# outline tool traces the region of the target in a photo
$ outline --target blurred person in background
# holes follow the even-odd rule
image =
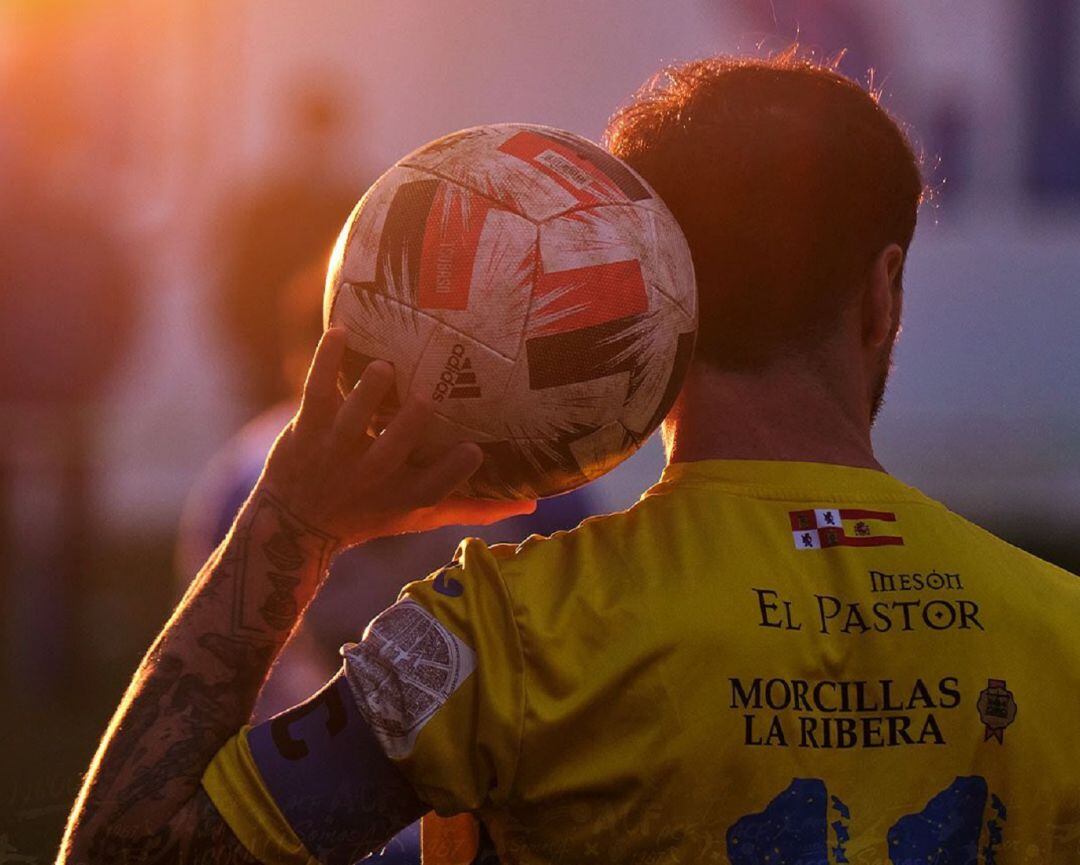
[[[364,188],[341,182],[337,157],[346,145],[345,120],[349,109],[332,84],[311,80],[293,90],[282,103],[283,120],[278,133],[285,149],[274,172],[237,192],[231,192],[217,219],[222,270],[220,320],[225,341],[233,348],[239,364],[238,382],[250,404],[258,411],[295,394],[281,375],[280,360],[286,350],[281,340],[294,340],[281,318],[290,312],[282,300],[291,278],[320,255],[328,256],[333,242]]]

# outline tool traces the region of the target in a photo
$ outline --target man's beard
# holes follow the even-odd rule
[[[894,338],[883,353],[872,393],[870,423],[871,427],[875,424],[880,412],[884,405],[887,382],[894,366],[893,357],[893,352],[896,342]]]

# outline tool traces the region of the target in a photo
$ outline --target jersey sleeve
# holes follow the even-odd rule
[[[498,548],[490,549],[477,538],[461,543],[453,562],[426,578],[405,587],[396,602],[371,622],[359,643],[343,646],[345,674],[357,707],[387,754],[409,780],[419,797],[441,815],[451,815],[504,801],[513,783],[521,738],[523,707],[523,654],[510,600],[499,571]]]
[[[247,851],[265,865],[318,865],[298,837],[266,788],[252,757],[247,739],[250,727],[245,727],[219,750],[205,771],[201,783],[218,812]]]
[[[348,865],[377,849],[428,810],[393,762],[389,760],[356,709],[343,675],[339,674],[310,699],[254,727],[246,727],[216,754],[203,776],[202,785],[221,816],[247,851],[265,865]]]

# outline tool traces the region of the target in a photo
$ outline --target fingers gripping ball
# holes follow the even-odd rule
[[[348,390],[372,359],[393,364],[397,401],[415,390],[433,400],[436,409],[424,445],[433,448],[464,440],[476,441],[484,451],[484,463],[468,483],[468,494],[491,498],[535,498],[567,491],[603,474],[635,451],[659,424],[674,401],[691,357],[697,320],[696,291],[689,249],[675,219],[639,175],[601,148],[571,133],[540,126],[501,124],[468,129],[442,138],[403,158],[369,189],[342,230],[330,267],[324,303],[325,325],[345,327],[349,339],[340,385]]]

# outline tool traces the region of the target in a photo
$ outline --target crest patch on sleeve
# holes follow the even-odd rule
[[[398,759],[408,756],[421,729],[475,669],[475,652],[421,605],[408,598],[392,605],[371,622],[361,642],[342,647],[346,677],[359,709],[390,758]]]

